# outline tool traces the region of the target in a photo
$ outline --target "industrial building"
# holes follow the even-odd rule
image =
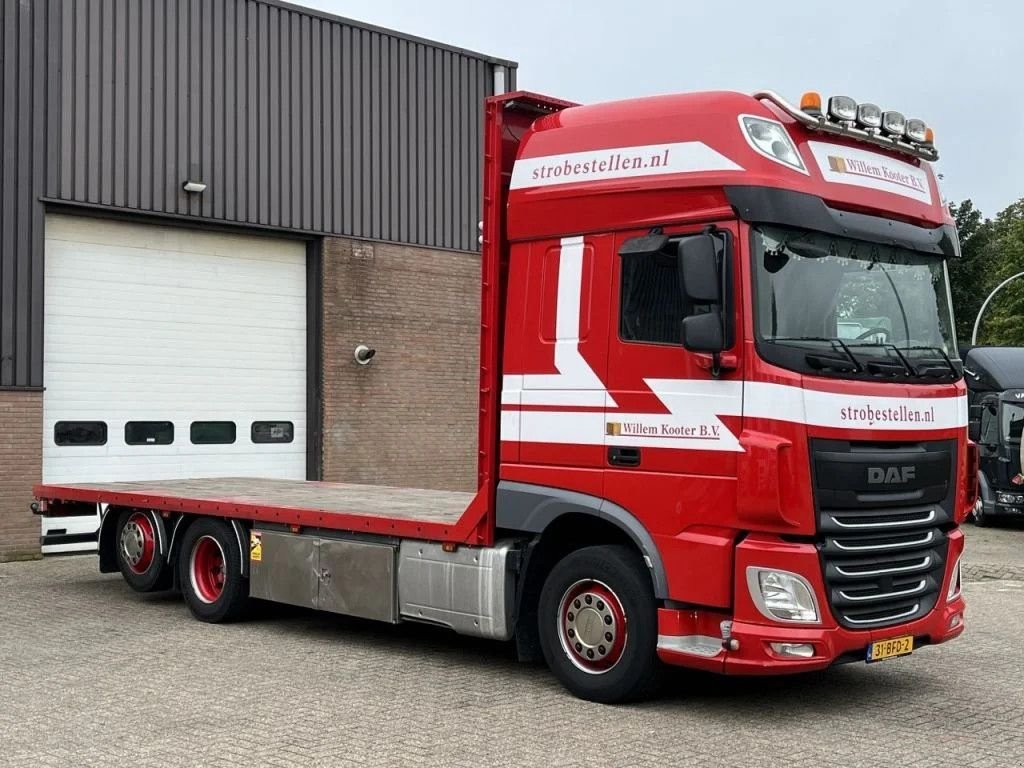
[[[29,510],[34,483],[253,475],[453,488],[474,487],[479,276],[476,223],[480,215],[483,99],[515,87],[516,63],[393,32],[272,0],[76,0],[24,0],[0,5],[0,561],[39,554],[41,526]],[[87,548],[94,521],[71,520],[46,529],[46,552]],[[376,352],[365,366],[354,358],[360,344]]]

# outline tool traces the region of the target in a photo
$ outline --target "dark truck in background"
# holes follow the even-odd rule
[[[1024,347],[972,347],[963,354],[965,379],[968,385],[970,438],[979,446],[979,495],[974,514],[975,523],[981,526],[991,525],[998,518],[1024,517],[1024,468],[1022,464],[1022,432],[1024,428]]]

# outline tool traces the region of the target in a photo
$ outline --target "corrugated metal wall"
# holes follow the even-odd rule
[[[48,19],[59,11],[60,0],[45,2],[25,2],[21,0],[0,0],[0,182],[0,386],[40,386],[42,378],[43,208],[38,199],[45,192],[48,140],[46,114],[59,114],[58,93],[48,85],[55,81],[60,61],[55,41],[49,33]]]
[[[495,67],[504,68],[507,89],[514,88],[515,64],[328,17],[271,0],[0,0],[2,172],[0,203],[0,386],[41,386],[43,200],[201,219],[468,250],[475,249],[480,205],[482,100],[493,92]],[[209,185],[202,195],[186,195],[181,186],[189,178]]]

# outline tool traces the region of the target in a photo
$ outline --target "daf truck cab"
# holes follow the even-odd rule
[[[1024,349],[1013,347],[973,347],[964,354],[964,371],[969,393],[971,438],[979,447],[979,495],[974,512],[974,522],[980,526],[987,526],[1002,518],[1024,516],[1024,459],[1022,439],[1024,428]]]

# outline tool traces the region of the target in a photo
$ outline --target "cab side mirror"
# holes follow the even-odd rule
[[[979,404],[969,405],[968,435],[969,439],[980,445],[981,421],[982,410],[985,406]]]
[[[685,238],[680,241],[677,249],[680,284],[689,301],[696,304],[721,304],[721,271],[717,254],[718,239],[710,234],[702,234]]]
[[[971,441],[977,444],[980,444],[980,434],[981,430],[980,425],[980,420],[971,419],[968,423],[968,436]]]
[[[706,311],[691,314],[682,321],[682,345],[689,351],[715,354],[722,353],[728,346],[724,316],[723,285],[723,263],[719,256],[722,239],[708,233],[682,238],[677,248],[679,283],[686,305],[702,305]]]

